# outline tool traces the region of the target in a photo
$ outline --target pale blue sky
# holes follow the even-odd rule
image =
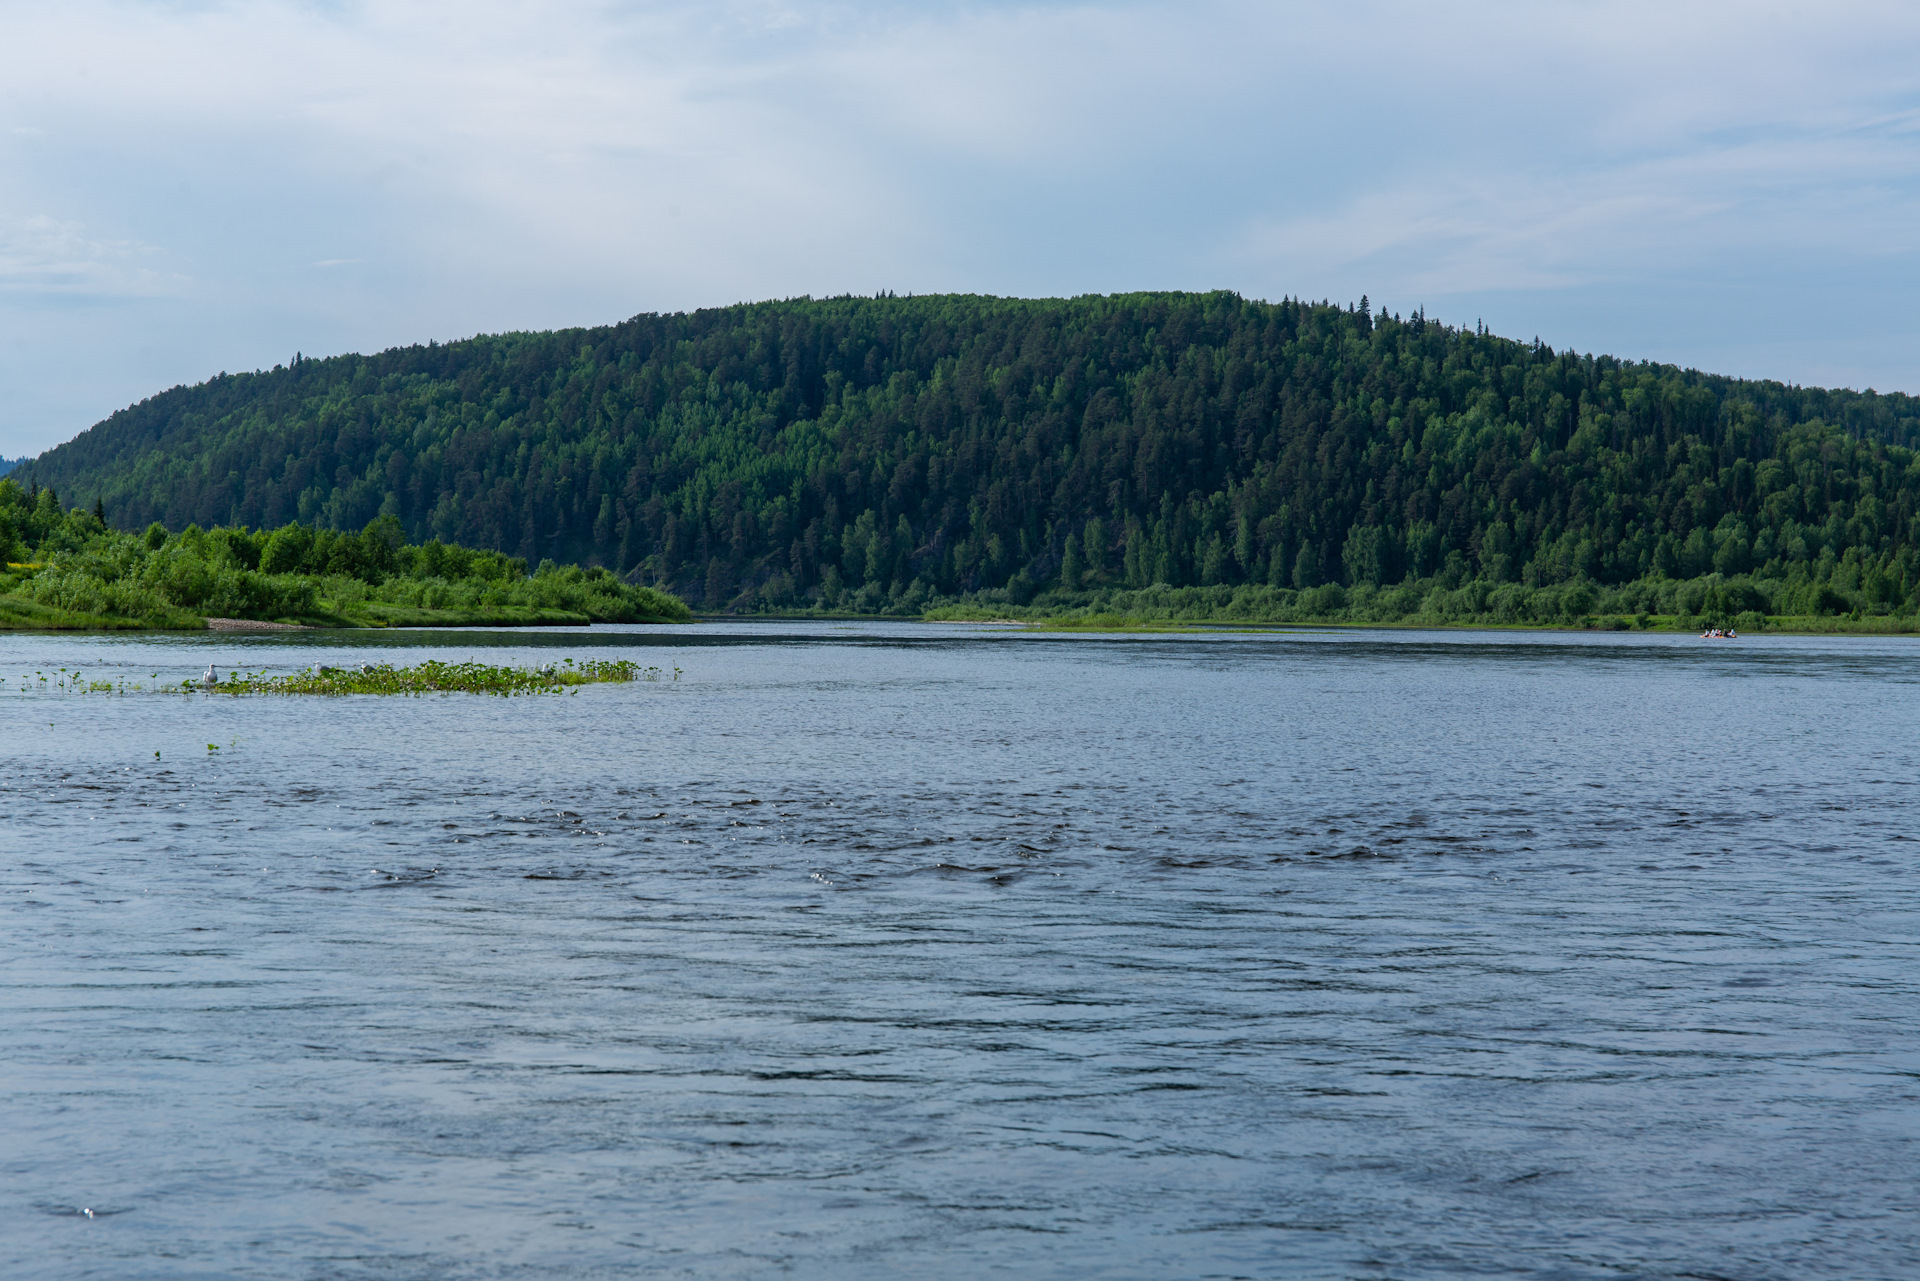
[[[1802,382],[1920,391],[1920,5],[1888,3],[1028,4],[599,3],[0,0],[0,455],[40,451],[151,392],[226,370],[502,329],[605,323],[636,313],[802,294],[969,291],[1041,295],[1167,287],[1358,299],[1567,346]]]

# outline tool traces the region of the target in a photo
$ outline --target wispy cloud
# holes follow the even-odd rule
[[[1843,135],[1817,139],[1787,138],[1714,146],[1549,175],[1516,168],[1504,173],[1416,173],[1391,185],[1352,194],[1336,207],[1282,219],[1252,218],[1222,256],[1227,264],[1317,287],[1331,279],[1371,278],[1403,295],[1425,298],[1501,290],[1560,290],[1586,284],[1680,274],[1695,279],[1744,261],[1754,263],[1816,254],[1903,261],[1920,252],[1920,190],[1888,184],[1888,174],[1920,171],[1920,147],[1872,145]]]
[[[0,293],[59,295],[95,298],[149,298],[176,291],[185,281],[142,263],[153,256],[151,248],[129,241],[106,241],[90,238],[81,225],[40,216],[0,222]]]

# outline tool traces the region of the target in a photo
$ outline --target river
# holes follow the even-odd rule
[[[1920,1266],[1920,642],[1907,639],[1382,632],[1039,635],[992,627],[747,623],[531,632],[0,638],[0,1274],[40,1278],[1021,1277],[1912,1277]],[[307,698],[60,692],[61,675],[169,687],[200,671],[436,658],[515,662],[627,657],[669,678],[540,697]]]

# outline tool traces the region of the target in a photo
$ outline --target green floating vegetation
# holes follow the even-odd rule
[[[279,676],[236,672],[212,685],[187,680],[181,688],[206,688],[209,692],[229,694],[336,695],[422,695],[432,693],[471,693],[504,696],[559,693],[587,684],[658,681],[669,674],[656,666],[642,667],[628,660],[588,660],[580,662],[565,658],[561,664],[536,667],[501,666],[475,662],[444,663],[433,659],[413,667],[366,664],[353,667],[307,667],[296,673]],[[682,669],[671,668],[670,679],[678,679]]]
[[[505,696],[565,692],[586,684],[677,681],[683,672],[679,667],[642,666],[627,660],[569,660],[533,667],[503,666],[474,662],[445,663],[434,659],[412,667],[365,663],[348,666],[311,666],[294,673],[274,676],[264,671],[231,671],[223,677],[211,668],[209,677],[183,679],[178,685],[147,685],[121,678],[97,679],[78,669],[39,670],[16,677],[0,675],[0,691],[46,694],[217,693],[223,694],[422,695],[433,693],[473,693]]]
[[[145,686],[114,678],[100,679],[86,676],[81,670],[61,667],[50,671],[42,669],[15,677],[0,674],[0,693],[10,688],[23,693],[125,693],[145,690]]]

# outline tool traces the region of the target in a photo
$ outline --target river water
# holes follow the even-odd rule
[[[1913,1277],[1920,1272],[1920,641],[1893,639],[1378,632],[1087,637],[915,625],[745,624],[519,633],[0,639],[0,1275],[43,1278],[1020,1277]],[[681,676],[554,697],[287,698],[59,692],[60,670],[163,686],[204,669],[445,658],[516,662],[623,656]]]

